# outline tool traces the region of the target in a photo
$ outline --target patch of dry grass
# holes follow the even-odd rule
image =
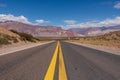
[[[79,42],[85,44],[86,44],[99,45],[112,47],[116,47],[120,48],[120,41],[112,40],[108,41],[102,40],[74,40],[72,41]]]
[[[120,48],[120,31],[114,31],[116,32],[112,32],[104,35],[93,37],[87,37],[81,38],[78,40],[73,40],[71,41],[79,42],[85,44],[99,45],[111,47],[115,47]]]

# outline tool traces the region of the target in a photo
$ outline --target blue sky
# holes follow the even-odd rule
[[[74,27],[88,27],[92,22],[92,24],[95,23],[94,25],[96,25],[97,22],[98,26],[100,22],[104,22],[108,20],[108,19],[111,21],[119,20],[120,14],[120,1],[118,0],[0,0],[0,13],[1,15],[5,15],[7,16],[11,15],[16,18],[21,16],[25,18],[29,22],[33,24],[45,25],[62,26],[65,28]],[[1,16],[0,18],[2,18]],[[90,26],[92,26],[91,24]]]

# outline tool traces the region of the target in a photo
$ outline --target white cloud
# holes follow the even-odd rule
[[[76,23],[76,21],[74,20],[65,20],[64,22],[67,24],[71,25]]]
[[[0,20],[1,22],[8,21],[13,21],[22,22],[23,23],[36,25],[41,24],[46,24],[51,22],[49,21],[44,20],[42,19],[36,20],[34,21],[36,22],[32,23],[28,20],[29,19],[23,16],[24,15],[19,16],[15,16],[11,14],[0,14]]]
[[[0,7],[7,7],[7,5],[5,4],[0,3]]]
[[[114,4],[114,8],[119,9],[120,9],[120,2],[118,2],[115,6]]]
[[[40,19],[35,21],[37,23],[35,24],[40,24],[49,23],[51,21],[42,20],[44,19]]]
[[[44,20],[36,20],[36,24],[37,23],[41,24],[44,23]]]
[[[7,14],[0,14],[0,21],[4,21],[2,22],[7,21],[15,21],[24,23],[31,24],[33,23],[29,22],[27,18],[22,15],[20,16],[15,16],[11,14],[5,15]]]
[[[119,17],[115,17],[114,19],[108,19],[101,21],[90,21],[76,24],[70,25],[66,25],[65,28],[82,28],[95,27],[100,27],[107,26],[105,27],[114,26],[120,25],[120,16],[117,16]]]

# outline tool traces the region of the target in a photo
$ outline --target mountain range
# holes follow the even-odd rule
[[[60,28],[62,27],[52,26],[43,26],[28,24],[23,23],[14,21],[3,21],[5,22],[0,22],[0,25],[4,27],[5,28],[12,30],[16,30],[16,31],[30,34],[36,37],[40,37],[38,38],[43,37],[69,37],[84,36],[92,36],[103,35],[103,34],[111,32],[120,30],[120,26],[103,27],[97,27],[81,28],[71,28],[67,30]]]
[[[31,34],[36,37],[72,37],[77,36],[77,34],[72,32],[72,31],[62,29],[61,27],[51,26],[42,26],[27,24],[19,22],[11,21],[6,21],[4,22],[0,22],[0,25],[4,26],[3,27],[12,30],[10,29],[15,30],[19,32],[23,32],[26,33]]]
[[[80,34],[86,36],[94,36],[103,35],[107,33],[116,31],[120,31],[120,24],[119,26],[115,26],[105,27],[96,27],[82,28],[70,28],[69,31],[71,31],[75,33]]]

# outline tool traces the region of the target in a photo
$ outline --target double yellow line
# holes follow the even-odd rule
[[[44,78],[44,80],[54,80],[55,70],[57,60],[58,54],[59,56],[59,65],[58,76],[58,80],[67,80],[67,77],[65,67],[64,60],[62,52],[62,50],[59,40],[56,47],[56,48],[51,61],[48,69],[46,74]]]

